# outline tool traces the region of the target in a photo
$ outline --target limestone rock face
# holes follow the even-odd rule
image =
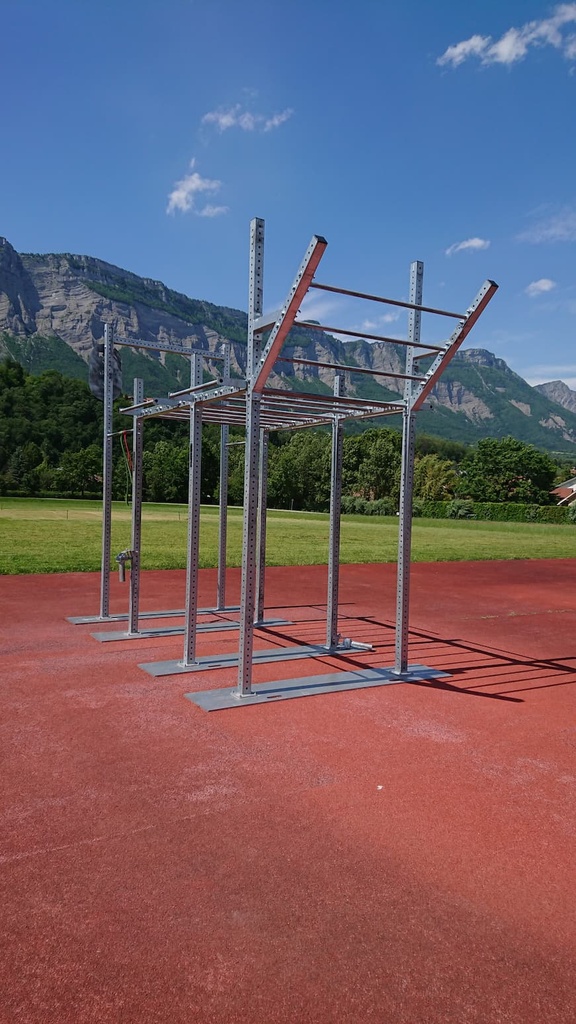
[[[509,368],[504,360],[496,356],[488,350],[482,349],[471,348],[458,351],[458,361],[479,366],[489,367],[498,370],[510,372]]]
[[[102,340],[105,322],[110,323],[115,337],[177,342],[214,350],[221,338],[217,331],[208,329],[201,323],[192,323],[150,304],[156,298],[160,306],[169,304],[168,290],[160,282],[148,281],[112,265],[86,256],[18,254],[6,240],[0,240],[0,329],[15,335],[59,336],[87,362],[94,341]],[[127,285],[146,293],[148,302],[122,301],[99,294],[89,284],[120,290]],[[232,360],[238,372],[239,366],[233,352]]]
[[[33,280],[26,271],[20,256],[5,238],[0,237],[0,328],[16,335],[32,333],[36,330],[35,318],[41,307],[41,301]]]
[[[557,404],[570,411],[576,413],[576,391],[571,390],[562,380],[556,380],[551,382],[535,385],[535,389],[552,401],[556,402]]]
[[[433,390],[433,394],[440,405],[447,407],[456,412],[462,412],[469,419],[474,422],[481,422],[492,418],[493,414],[485,402],[462,384],[457,381],[444,381],[440,380]]]

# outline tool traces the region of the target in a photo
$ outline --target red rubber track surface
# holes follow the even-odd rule
[[[293,1024],[401,1024],[571,1024],[576,1018],[575,948],[576,646],[576,562],[556,561],[418,564],[413,567],[410,660],[451,672],[448,680],[339,693],[207,714],[182,696],[188,691],[235,684],[235,670],[152,679],[136,664],[181,657],[181,636],[100,644],[89,635],[103,626],[72,626],[64,616],[96,613],[99,587],[95,574],[1,578],[2,798],[0,848],[0,1019],[3,1024]],[[340,663],[392,665],[395,567],[363,565],[341,569],[341,633],[377,645],[374,654],[257,666],[255,681],[327,673]],[[295,623],[258,638],[256,646],[324,640],[326,569],[271,568],[267,575],[267,608]],[[183,607],[184,573],[144,573],[143,607]],[[236,649],[237,633],[201,634],[197,654]],[[201,573],[201,604],[214,600],[215,572]],[[128,591],[113,580],[111,610],[126,610]],[[228,600],[237,601],[239,574],[231,570]]]

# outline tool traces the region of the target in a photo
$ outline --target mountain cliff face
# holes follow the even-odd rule
[[[50,367],[87,379],[87,361],[93,342],[102,339],[105,321],[111,325],[116,338],[187,343],[214,353],[223,339],[231,342],[232,374],[244,372],[247,319],[245,312],[196,300],[168,288],[161,282],[143,278],[95,258],[65,254],[18,254],[6,239],[0,238],[0,355],[10,354],[36,373]],[[532,388],[502,360],[484,349],[469,349],[459,352],[436,387],[427,408],[419,414],[419,428],[443,436],[471,442],[485,436],[512,435],[553,451],[573,450],[576,443],[576,395],[560,382]],[[287,359],[305,358],[380,371],[402,372],[402,349],[376,342],[356,341],[347,342],[312,329],[295,328],[281,353]],[[188,384],[188,361],[171,353],[148,353],[123,347],[124,387],[129,390],[131,376],[143,376],[150,392],[161,393]],[[327,369],[279,361],[271,384],[332,391],[333,372]],[[349,371],[345,376],[347,393],[374,399],[394,397],[401,392],[402,382]]]
[[[570,389],[565,383],[560,380],[544,383],[540,385],[536,385],[535,389],[547,398],[571,412],[576,413],[576,392]]]

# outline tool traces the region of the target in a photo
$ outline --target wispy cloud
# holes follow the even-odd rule
[[[342,312],[346,305],[345,300],[335,297],[333,298],[314,295],[309,293],[304,299],[298,315],[298,320],[315,320],[321,322],[327,320],[333,319],[332,314]]]
[[[490,241],[488,240],[477,237],[473,237],[460,242],[454,243],[445,250],[445,255],[450,256],[458,252],[465,251],[473,252],[487,249],[490,245]]]
[[[518,236],[518,240],[536,244],[550,242],[571,242],[576,241],[576,208],[572,206],[567,206],[549,216],[536,221],[532,226]]]
[[[213,218],[227,213],[229,209],[228,206],[208,204],[196,213],[201,217]]]
[[[548,364],[534,365],[527,368],[521,374],[527,382],[532,385],[540,383],[545,383],[556,380],[562,380],[565,384],[572,389],[576,389],[576,363],[566,363],[564,364]]]
[[[550,279],[544,278],[531,282],[525,289],[525,293],[532,298],[549,292],[556,287],[556,282]]]
[[[531,47],[551,46],[562,54],[568,60],[576,60],[576,34],[562,31],[569,25],[576,23],[576,3],[563,3],[554,7],[551,17],[528,22],[518,28],[512,27],[496,40],[491,36],[476,35],[450,46],[436,61],[437,65],[456,68],[469,58],[478,58],[483,65],[499,64],[510,65],[523,60]]]
[[[288,108],[283,111],[269,115],[265,115],[244,110],[239,103],[228,109],[220,109],[207,112],[202,118],[202,124],[214,125],[218,132],[222,133],[232,128],[239,128],[244,131],[251,132],[257,131],[268,132],[278,127],[287,121],[293,115],[293,110]]]
[[[383,325],[395,322],[399,320],[400,316],[400,312],[388,312],[375,318],[363,320],[358,329],[366,332],[374,331],[380,329]]]
[[[221,187],[221,181],[215,179],[203,178],[198,172],[194,170],[196,162],[193,158],[190,162],[190,173],[175,184],[168,197],[167,214],[173,214],[178,211],[183,213],[192,212],[199,216],[206,217],[214,217],[228,212],[228,208],[224,206],[216,206],[208,204],[198,210],[196,206],[197,197],[204,193],[217,193]]]

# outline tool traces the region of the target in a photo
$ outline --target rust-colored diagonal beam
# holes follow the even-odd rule
[[[419,409],[455,354],[498,289],[498,284],[488,279],[481,288],[467,312],[465,318],[453,333],[445,348],[435,359],[426,375],[426,379],[414,393],[411,405],[414,412]]]
[[[261,392],[265,386],[271,371],[279,355],[285,339],[293,324],[301,304],[312,282],[314,275],[327,246],[325,237],[314,235],[309,245],[287,298],[280,312],[280,316],[274,325],[254,374],[252,385],[254,391]]]

